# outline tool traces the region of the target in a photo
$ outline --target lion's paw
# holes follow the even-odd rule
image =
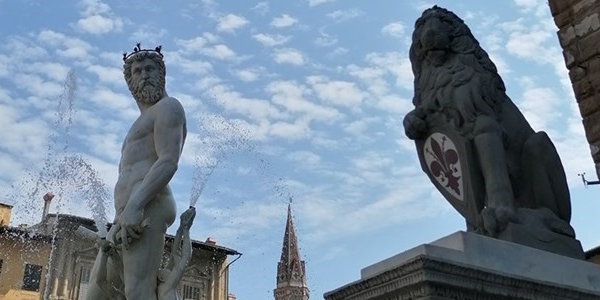
[[[503,206],[497,207],[490,207],[488,206],[481,211],[481,221],[484,232],[484,234],[489,236],[496,237],[503,231],[505,230],[509,222],[516,222],[517,220],[516,213],[512,208]]]

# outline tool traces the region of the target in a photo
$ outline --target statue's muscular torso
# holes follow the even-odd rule
[[[161,109],[164,103],[159,101],[138,117],[138,118],[133,124],[125,138],[122,148],[122,154],[119,166],[119,177],[114,189],[115,205],[115,209],[117,213],[117,218],[125,207],[131,195],[135,192],[142,182],[152,166],[157,161],[158,157],[155,147],[154,134],[154,127],[156,115]],[[175,218],[176,212],[175,203],[170,189],[167,184],[148,205],[157,206],[158,210],[166,215],[170,225]]]

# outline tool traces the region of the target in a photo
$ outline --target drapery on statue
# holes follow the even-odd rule
[[[87,298],[92,300],[105,299],[114,299],[112,295],[107,295],[104,289],[97,285],[99,269],[106,267],[106,283],[130,300],[156,300],[159,270],[162,257],[166,230],[174,221],[176,213],[175,202],[168,183],[176,172],[186,135],[186,120],[183,108],[177,99],[168,96],[165,90],[165,81],[166,71],[160,46],[154,49],[141,49],[139,43],[130,55],[124,54],[124,77],[140,111],[140,115],[131,127],[123,143],[121,159],[119,165],[119,175],[114,194],[114,202],[116,214],[113,224],[105,240],[113,245],[120,245],[120,249],[107,247],[103,250],[117,252],[121,261],[104,256],[101,248],[94,265]]]
[[[416,22],[409,53],[414,77],[414,109],[406,115],[403,122],[406,135],[417,142],[422,166],[434,184],[465,218],[468,230],[475,231],[494,237],[501,235],[510,223],[520,224],[538,231],[549,231],[571,239],[576,235],[569,224],[571,215],[570,196],[563,168],[556,150],[546,133],[534,131],[514,104],[505,93],[505,86],[494,65],[462,20],[449,10],[435,6],[426,10]],[[461,211],[463,205],[469,207]]]

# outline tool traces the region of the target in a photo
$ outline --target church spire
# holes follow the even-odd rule
[[[301,259],[294,227],[291,206],[292,198],[288,205],[287,219],[283,242],[282,250],[280,260],[277,267],[277,287],[274,291],[275,300],[308,300],[309,296],[309,292],[306,284],[305,271],[305,263]]]

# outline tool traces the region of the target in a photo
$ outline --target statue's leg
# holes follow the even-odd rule
[[[123,250],[123,259],[125,290],[125,295],[128,300],[157,300],[157,284],[158,274],[163,255],[165,234],[168,227],[174,222],[176,208],[172,196],[163,194],[152,201],[146,208],[144,213],[148,226],[144,228],[139,238],[132,241],[128,250]]]
[[[125,293],[127,299],[136,300],[156,300],[157,278],[163,253],[164,239],[164,235],[166,231],[166,225],[151,221],[148,227],[144,229],[139,239],[133,240],[130,245],[129,249],[123,251],[123,258]]]
[[[474,142],[478,160],[484,180],[486,196],[486,207],[482,212],[482,219],[485,229],[490,235],[495,236],[504,229],[508,222],[514,219],[514,196],[508,172],[504,147],[502,139],[502,131],[500,126],[493,118],[486,116],[480,116],[476,119],[474,131],[475,135]]]
[[[564,170],[557,152],[553,144],[545,132],[537,132],[529,137],[523,146],[522,169],[525,190],[522,201],[526,207],[537,208],[544,207],[550,209],[558,217],[568,223],[570,222],[571,214],[570,196]]]
[[[502,132],[498,123],[490,117],[484,116],[479,116],[476,121],[474,142],[479,164],[484,178],[485,187],[487,198],[487,206],[498,207],[513,207],[513,195],[512,186],[509,178],[507,165],[505,159],[505,153],[502,138]]]

